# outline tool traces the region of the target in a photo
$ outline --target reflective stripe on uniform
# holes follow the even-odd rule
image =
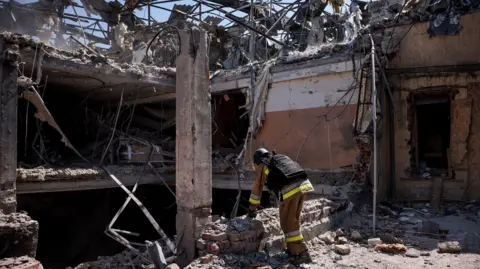
[[[298,231],[289,232],[284,234],[284,235],[286,238],[296,236],[301,235],[301,233],[298,229]]]
[[[252,204],[256,205],[260,204],[261,198],[261,197],[254,194],[251,194],[250,197],[249,202]]]
[[[286,243],[290,243],[303,240],[303,236],[300,231],[292,231],[294,232],[285,233],[285,241]]]
[[[259,205],[261,201],[259,200],[261,199],[255,199],[251,197],[249,199],[250,204]]]
[[[301,191],[313,191],[313,186],[308,179],[307,180],[290,185],[283,189],[281,192],[283,200],[287,199],[297,193]]]

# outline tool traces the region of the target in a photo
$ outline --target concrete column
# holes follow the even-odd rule
[[[18,93],[17,87],[18,53],[18,46],[13,44],[8,44],[0,40],[0,127],[0,209],[3,213],[8,214],[16,211],[16,187],[17,149],[17,115]]]
[[[176,227],[178,251],[178,264],[183,267],[193,260],[196,254],[195,241],[199,237],[203,225],[210,220],[212,197],[212,169],[211,120],[210,87],[207,50],[208,44],[206,32],[196,29],[181,31],[181,51],[176,62],[176,186],[176,198],[177,208]]]

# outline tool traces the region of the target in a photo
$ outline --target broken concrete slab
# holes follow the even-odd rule
[[[334,251],[339,254],[344,255],[348,255],[350,252],[350,247],[347,245],[335,245],[334,247]]]
[[[368,239],[368,244],[369,246],[373,246],[373,247],[377,245],[382,244],[382,240],[379,238],[372,238]]]
[[[446,242],[438,243],[438,252],[441,253],[453,253],[451,254],[459,253],[462,251],[462,247],[458,241],[448,241],[450,242]]]
[[[411,248],[410,249],[409,248],[405,254],[406,257],[414,258],[418,258],[420,256],[420,252],[418,250]]]
[[[100,100],[117,99],[122,89],[124,90],[124,100],[127,101],[165,95],[175,92],[175,69],[150,66],[139,64],[119,64],[108,58],[83,50],[69,51],[61,50],[34,40],[26,36],[4,32],[0,34],[0,39],[7,43],[18,45],[20,54],[25,65],[21,68],[28,73],[33,67],[38,55],[42,52],[44,53],[40,65],[42,70],[40,74],[48,77],[48,84],[64,91],[69,91],[73,93],[87,95],[91,98]],[[93,89],[95,94],[90,94]]]
[[[15,269],[19,268],[26,269],[43,269],[43,268],[42,264],[38,261],[31,257],[25,256],[19,256],[21,257],[16,257],[4,258],[0,260],[0,268],[9,269]]]
[[[351,232],[350,236],[351,240],[358,241],[364,240],[363,239],[362,235],[357,231],[355,230]]]
[[[39,224],[37,221],[33,220],[26,213],[12,213],[7,215],[0,213],[0,237],[2,240],[4,247],[1,255],[8,257],[18,257],[26,255],[31,257],[35,257],[37,248],[38,240]]]
[[[323,241],[325,243],[330,245],[331,244],[335,243],[335,235],[331,232],[329,231],[319,236],[319,239]]]

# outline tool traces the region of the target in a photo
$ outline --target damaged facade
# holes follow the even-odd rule
[[[480,196],[480,191],[478,179],[478,157],[476,152],[478,148],[477,137],[479,133],[477,127],[479,105],[476,91],[477,83],[476,72],[477,54],[473,45],[479,37],[475,27],[480,19],[478,12],[459,17],[461,31],[455,35],[429,37],[429,23],[421,23],[399,27],[394,31],[403,32],[411,28],[406,34],[394,57],[389,62],[387,68],[388,77],[394,92],[395,115],[394,119],[395,139],[395,177],[394,181],[397,199],[405,200],[426,200],[437,199],[454,201],[477,200]]]
[[[248,230],[240,241],[229,238],[234,219],[212,222],[213,194],[214,189],[239,191],[231,218],[236,216],[243,190],[249,190],[254,177],[250,167],[252,151],[261,146],[286,154],[307,169],[316,194],[334,201],[319,199],[306,202],[303,224],[309,241],[332,228],[331,219],[351,211],[348,201],[354,191],[354,182],[378,182],[378,201],[388,198],[405,201],[428,201],[437,206],[444,201],[464,201],[480,198],[476,150],[480,115],[475,92],[477,87],[476,30],[480,16],[463,6],[449,10],[437,5],[421,8],[426,2],[354,2],[340,13],[343,1],[299,1],[284,4],[235,1],[195,1],[195,5],[174,5],[167,22],[155,22],[149,11],[162,3],[137,1],[115,2],[83,0],[78,3],[73,1],[42,1],[32,4],[2,3],[0,25],[4,31],[0,36],[1,67],[0,170],[0,207],[4,214],[17,214],[17,195],[119,188],[128,198],[106,226],[105,234],[128,249],[138,266],[159,263],[152,252],[159,243],[168,261],[176,259],[185,265],[199,253],[245,253],[260,248],[282,249],[278,227]],[[175,202],[176,238],[168,235],[136,194],[139,185],[161,185]],[[114,223],[131,201],[136,204],[154,228],[157,241],[147,246],[132,241],[129,237],[138,233],[114,228]],[[22,252],[6,252],[13,256],[29,255],[34,258],[39,224],[22,214],[28,232]],[[205,227],[224,229],[221,240],[206,238]],[[139,17],[135,11],[144,7],[148,12],[147,19]],[[278,225],[266,217],[261,222],[268,227]],[[205,9],[218,11],[221,15],[207,17]],[[76,14],[79,9],[85,10],[86,16]],[[373,149],[373,132],[378,139]],[[26,20],[28,11],[37,12]],[[376,115],[372,103],[373,94],[375,98]],[[267,208],[262,214],[273,215]],[[372,118],[377,118],[375,131]]]

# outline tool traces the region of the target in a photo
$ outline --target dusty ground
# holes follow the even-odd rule
[[[384,207],[378,211],[376,237],[380,237],[385,244],[399,243],[401,247],[406,247],[408,251],[395,254],[390,254],[382,252],[369,245],[367,238],[373,238],[371,207],[366,206],[358,209],[343,223],[341,231],[331,231],[327,233],[331,239],[325,241],[325,234],[308,242],[314,262],[297,268],[340,268],[391,269],[400,268],[405,269],[436,268],[480,269],[480,238],[478,234],[480,230],[480,207],[476,202],[466,204],[448,205],[437,211],[430,208],[428,204],[410,205],[396,205],[393,209]],[[272,268],[293,269],[298,267],[289,264],[288,258],[285,254],[268,255],[264,253],[251,253],[244,255],[226,255],[202,257],[192,263],[188,269],[245,268],[263,268],[258,266],[264,265]],[[438,243],[457,241],[463,249],[457,254],[438,253]],[[348,254],[341,255],[335,248],[336,244],[350,250]],[[361,238],[352,236],[355,230]]]
[[[381,238],[382,242],[390,246],[396,243],[408,250],[394,254],[389,254],[376,249],[368,244],[368,239],[373,238],[372,231],[372,210],[368,205],[358,207],[341,225],[341,229],[333,230],[313,239],[307,243],[311,251],[314,263],[297,267],[289,264],[288,256],[283,253],[271,253],[259,252],[242,255],[224,254],[218,256],[209,254],[199,258],[184,269],[218,269],[222,268],[235,269],[256,269],[335,268],[391,269],[417,269],[424,268],[441,269],[445,268],[466,269],[480,269],[480,203],[471,203],[446,205],[440,210],[432,210],[428,204],[410,205],[396,205],[389,208],[385,207],[379,208],[377,222],[376,237]],[[104,257],[97,261],[83,264],[76,268],[141,268],[147,264],[140,260],[134,255],[125,252],[113,257]],[[451,241],[458,242],[462,249],[458,254],[438,253],[438,244]],[[342,246],[348,253],[340,254],[337,246]]]
[[[270,257],[263,253],[253,253],[242,256],[230,255],[226,255],[218,257],[212,257],[212,261],[207,264],[203,264],[201,259],[191,264],[189,268],[208,269],[227,268],[231,269],[244,268],[254,268],[263,265],[269,265],[273,268],[291,269],[298,268],[339,268],[394,269],[399,268],[400,269],[440,268],[476,269],[480,268],[480,255],[466,253],[458,254],[439,254],[436,250],[420,252],[423,255],[430,255],[428,256],[420,256],[416,258],[411,258],[401,254],[391,255],[379,252],[367,247],[356,244],[350,244],[351,253],[347,255],[340,255],[334,252],[331,246],[316,245],[311,247],[314,263],[297,267],[289,264],[285,256],[281,254]]]

